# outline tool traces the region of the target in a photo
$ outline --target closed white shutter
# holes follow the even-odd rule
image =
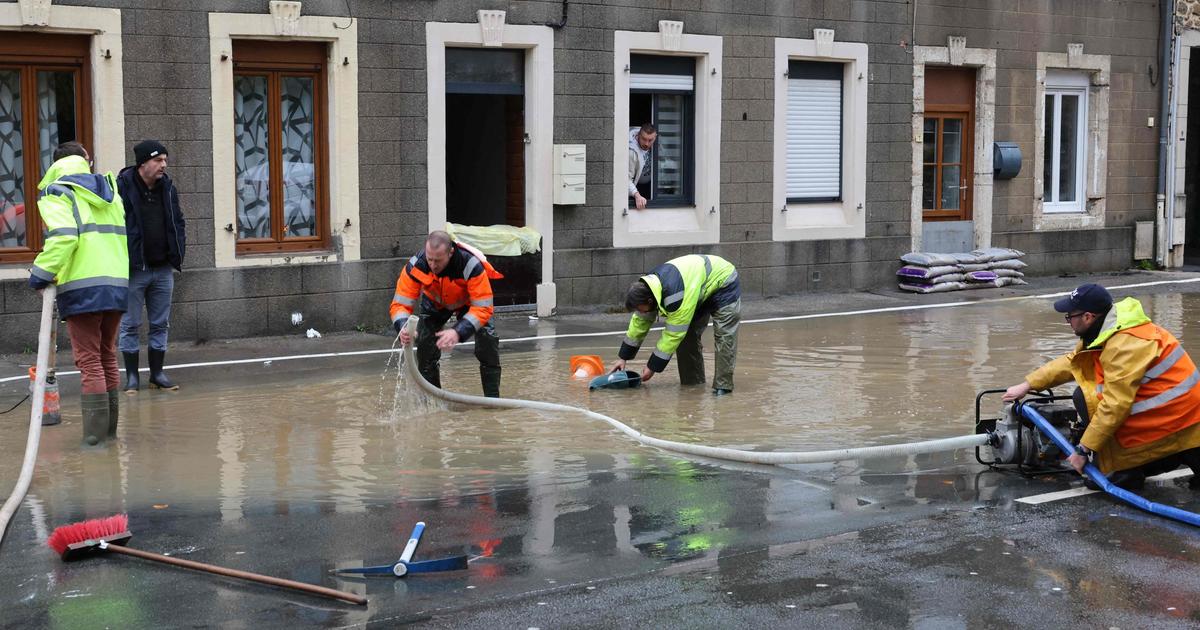
[[[839,79],[788,78],[786,158],[786,197],[790,201],[841,199],[841,147],[842,85]]]
[[[635,73],[630,75],[630,90],[647,90],[659,92],[692,92],[694,81],[692,75],[674,74],[647,74]]]

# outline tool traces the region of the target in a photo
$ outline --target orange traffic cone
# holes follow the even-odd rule
[[[574,378],[581,379],[588,379],[604,373],[604,365],[600,356],[596,355],[575,355],[570,358],[570,369]]]

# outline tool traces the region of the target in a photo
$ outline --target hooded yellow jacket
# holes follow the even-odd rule
[[[1200,445],[1200,375],[1190,357],[1171,333],[1152,323],[1136,299],[1126,298],[1114,306],[1115,322],[1086,347],[1080,341],[1073,351],[1046,364],[1025,378],[1035,391],[1075,381],[1083,391],[1089,412],[1090,422],[1080,442],[1096,453],[1096,464],[1105,473],[1133,468]]]

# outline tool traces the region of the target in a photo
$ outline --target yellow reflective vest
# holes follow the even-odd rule
[[[658,305],[658,313],[643,314],[634,311],[626,335],[619,352],[619,358],[626,360],[634,358],[659,313],[665,318],[666,327],[647,365],[654,373],[663,371],[682,341],[695,315],[700,309],[714,310],[740,299],[740,287],[735,266],[718,255],[692,254],[673,259],[657,267],[641,278],[650,288]]]
[[[37,206],[47,233],[42,252],[34,260],[29,285],[38,290],[52,283],[57,284],[57,299],[60,316],[67,317],[83,313],[126,310],[129,264],[124,211],[113,174],[92,174],[86,160],[79,156],[68,156],[53,163],[39,184],[42,194]]]

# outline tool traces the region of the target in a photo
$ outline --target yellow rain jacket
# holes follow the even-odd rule
[[[1085,348],[1080,341],[1073,351],[1044,365],[1025,377],[1032,389],[1039,390],[1075,381],[1083,391],[1091,421],[1080,441],[1086,447],[1096,452],[1095,464],[1105,473],[1133,468],[1200,445],[1200,374],[1190,357],[1171,333],[1151,322],[1137,299],[1127,298],[1114,305],[1115,321]]]

